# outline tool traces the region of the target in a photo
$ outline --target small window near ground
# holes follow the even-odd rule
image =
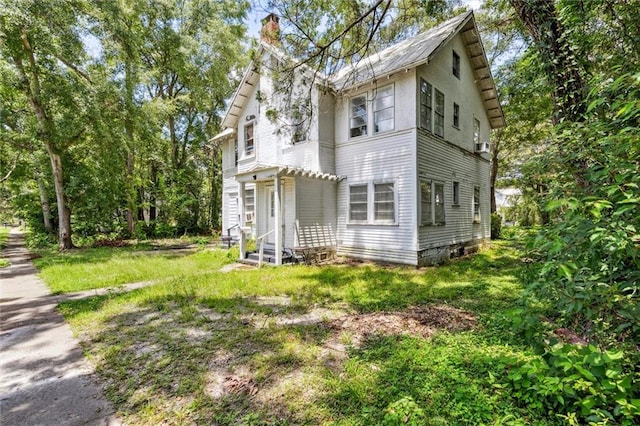
[[[367,110],[367,99],[365,95],[355,97],[350,100],[350,137],[355,137],[362,136],[367,134],[367,123],[368,119]]]
[[[460,108],[458,104],[454,103],[453,104],[453,124],[452,122],[453,127],[458,128],[459,128],[459,122]]]
[[[452,190],[453,200],[453,205],[457,206],[459,203],[460,193],[459,182],[453,182]]]
[[[432,87],[429,83],[422,79],[420,79],[420,126],[425,129],[431,132],[432,130]]]
[[[437,136],[444,137],[444,112],[445,99],[444,94],[436,89],[435,92],[435,111],[434,128],[434,132]]]
[[[374,102],[374,133],[389,131],[394,129],[394,86],[390,85],[376,91]]]
[[[478,223],[481,221],[480,206],[480,189],[478,186],[474,186],[473,199],[473,214],[474,222]]]
[[[254,123],[250,123],[245,125],[245,130],[244,134],[245,138],[245,153],[248,155],[253,154],[254,150]]]
[[[460,79],[460,56],[454,51],[453,50],[452,65],[452,69],[453,75],[459,79]]]
[[[395,222],[395,202],[394,183],[382,183],[378,184],[374,184],[374,221]]]
[[[362,185],[354,185],[350,186],[349,211],[349,220],[356,222],[366,222],[368,218],[368,187],[367,183]]]

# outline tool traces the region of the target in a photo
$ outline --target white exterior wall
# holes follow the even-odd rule
[[[335,239],[337,226],[336,223],[336,182],[321,180],[300,178],[296,180],[297,186],[296,201],[297,199],[297,219],[300,227],[316,225],[329,226]]]
[[[416,218],[415,207],[416,182],[415,123],[415,71],[404,72],[380,83],[379,88],[394,83],[394,108],[395,130],[373,135],[371,131],[373,124],[371,107],[369,111],[369,135],[355,138],[349,138],[349,102],[352,96],[358,95],[367,91],[371,100],[373,85],[368,85],[338,99],[336,103],[336,174],[348,177],[337,185],[338,230],[337,237],[339,254],[360,258],[399,263],[417,264]],[[372,182],[394,182],[396,199],[396,224],[357,224],[349,222],[349,185]],[[369,209],[373,209],[373,203],[369,202]]]
[[[474,117],[480,121],[480,140],[489,142],[490,126],[480,94],[474,80],[466,49],[459,35],[442,48],[437,56],[429,64],[418,68],[416,83],[418,87],[421,77],[445,95],[444,140],[422,129],[418,129],[418,179],[432,180],[444,184],[445,214],[445,225],[418,226],[419,240],[419,250],[441,247],[486,239],[490,237],[490,175],[489,154],[474,154],[473,127]],[[480,202],[481,222],[475,225],[473,221],[473,186],[480,186]],[[461,67],[460,80],[452,74],[452,48],[460,57]],[[460,206],[453,206],[453,181],[460,182]],[[453,102],[460,106],[460,124],[458,129],[453,126]],[[416,119],[419,124],[419,109],[416,109]],[[420,213],[420,205],[419,200],[417,204],[418,218]],[[416,88],[416,99],[419,103],[419,94]]]
[[[480,119],[481,141],[489,141],[490,125],[480,93],[475,81],[469,59],[460,35],[456,35],[450,42],[443,46],[437,55],[428,65],[417,67],[418,85],[420,76],[445,95],[444,130],[444,139],[474,153],[473,136],[473,117]],[[452,49],[460,56],[461,67],[460,80],[452,74]],[[460,108],[460,125],[458,130],[453,126],[453,102],[458,104]],[[419,123],[419,108],[415,109],[416,123]],[[417,89],[413,95],[419,103],[419,94]],[[488,154],[483,154],[484,158],[489,158]],[[433,104],[435,110],[435,94]]]

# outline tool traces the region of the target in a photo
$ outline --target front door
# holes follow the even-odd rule
[[[273,186],[268,186],[266,189],[266,209],[265,216],[267,219],[267,228],[266,232],[271,232],[266,238],[266,242],[274,244],[275,242],[275,236],[274,232],[275,226],[275,195]]]

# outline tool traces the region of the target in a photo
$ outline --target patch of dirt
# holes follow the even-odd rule
[[[414,307],[398,312],[378,312],[366,314],[348,315],[330,321],[331,326],[339,332],[351,335],[353,345],[357,347],[370,335],[376,334],[388,336],[401,335],[426,338],[430,338],[438,329],[456,332],[475,328],[478,319],[472,314],[463,310],[447,306],[428,306]]]

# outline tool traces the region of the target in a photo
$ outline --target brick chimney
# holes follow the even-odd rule
[[[262,26],[260,34],[260,38],[261,42],[272,45],[280,45],[280,36],[279,17],[273,13],[271,13],[261,20]]]

